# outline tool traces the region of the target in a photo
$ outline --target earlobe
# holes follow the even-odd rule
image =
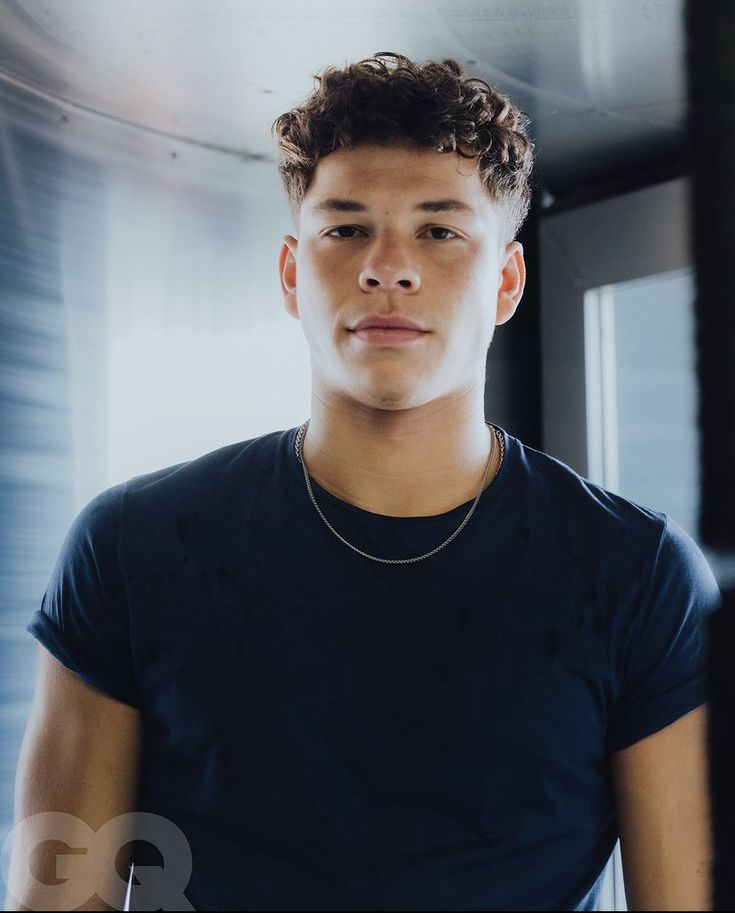
[[[506,296],[500,296],[499,294],[496,316],[496,327],[505,323],[515,314],[518,302]]]

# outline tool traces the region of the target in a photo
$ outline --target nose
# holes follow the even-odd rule
[[[361,289],[367,292],[382,290],[395,291],[402,288],[407,292],[417,292],[420,286],[420,278],[417,270],[408,263],[406,257],[397,246],[384,245],[374,250],[371,257],[360,272],[358,281]]]

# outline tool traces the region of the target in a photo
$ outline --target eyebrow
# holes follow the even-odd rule
[[[431,201],[425,201],[416,205],[413,211],[432,212],[445,212],[450,211],[475,213],[474,208],[462,201],[455,199],[442,199]],[[340,212],[366,212],[370,208],[357,201],[331,198],[323,201],[316,205],[314,211],[319,213]]]

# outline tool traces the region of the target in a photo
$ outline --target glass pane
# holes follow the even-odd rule
[[[590,290],[585,297],[585,325],[588,391],[587,408],[591,479],[641,504],[667,513],[696,539],[699,503],[699,481],[697,413],[698,399],[695,352],[694,281],[692,270],[679,270]]]

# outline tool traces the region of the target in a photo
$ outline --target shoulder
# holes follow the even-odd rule
[[[603,549],[606,554],[648,554],[653,558],[668,528],[674,524],[665,512],[623,496],[592,481],[558,458],[517,441],[517,457],[513,469],[522,477],[526,512],[546,525],[558,539],[559,544],[567,544],[572,547],[585,545],[585,551]],[[687,536],[684,531],[677,527],[676,534]]]
[[[104,488],[87,501],[74,516],[62,542],[60,559],[65,560],[72,554],[86,555],[98,562],[104,554],[114,559],[122,535],[151,542],[159,531],[167,532],[184,518],[213,513],[229,504],[234,498],[258,485],[263,472],[271,472],[288,429],[229,444],[192,459],[133,476]]]
[[[616,554],[610,557],[610,563],[617,564],[616,555],[623,561],[628,558],[635,576],[648,578],[651,587],[664,597],[697,592],[708,605],[717,605],[720,595],[716,579],[706,556],[691,534],[666,512],[625,497],[585,478],[562,461],[543,453],[524,447],[525,458],[549,489],[549,496],[569,537],[575,529],[578,537],[583,537]]]
[[[194,458],[131,477],[125,484],[125,496],[126,510],[161,510],[185,503],[193,504],[202,499],[210,502],[229,488],[246,485],[257,477],[258,472],[273,466],[279,449],[288,430],[279,430],[217,448]]]
[[[127,483],[124,481],[105,488],[90,499],[73,515],[64,535],[57,559],[57,573],[68,561],[78,561],[81,557],[100,566],[103,562],[104,556],[114,556],[119,530],[122,502]]]

